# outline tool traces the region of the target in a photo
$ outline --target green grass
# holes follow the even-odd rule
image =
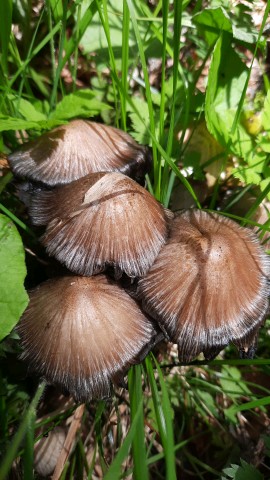
[[[262,64],[266,55],[266,40],[263,34],[270,8],[268,1],[256,36],[251,17],[229,2],[218,2],[229,14],[230,21],[216,1],[199,2],[160,0],[153,5],[142,0],[109,1],[105,0],[86,1],[49,0],[32,3],[39,11],[35,14],[30,2],[0,1],[0,33],[1,51],[0,74],[0,147],[4,155],[18,147],[19,143],[76,116],[91,118],[125,129],[138,141],[153,146],[153,170],[147,178],[148,189],[167,207],[171,207],[171,195],[176,189],[176,177],[196,206],[211,209],[222,208],[223,213],[246,225],[259,225],[252,216],[265,199],[269,199],[270,105],[269,82],[265,73],[255,97],[250,98],[248,87],[255,60],[259,57]],[[174,351],[157,351],[146,358],[142,365],[133,367],[128,375],[128,393],[118,390],[111,401],[86,404],[85,413],[60,479],[103,477],[107,480],[132,477],[136,480],[190,478],[208,479],[269,478],[270,443],[268,430],[270,393],[267,382],[270,365],[270,340],[265,328],[260,334],[258,354],[254,360],[238,360],[232,346],[213,362],[197,361],[188,366],[179,364]],[[33,387],[26,378],[27,370],[17,359],[19,348],[17,334],[12,334],[0,344],[3,365],[0,369],[0,448],[1,456],[0,479],[5,479],[16,467],[24,479],[37,478],[33,472],[34,444],[40,436],[49,432],[57,425],[65,425],[76,407],[70,404],[57,411],[61,395],[52,389],[55,402],[53,408],[43,384]],[[26,249],[44,261],[44,254],[37,246],[36,238],[14,190],[11,172],[0,178],[0,210],[17,225]],[[209,147],[199,137],[196,153],[189,148],[202,121],[206,121],[208,130],[224,149],[220,154],[215,151],[205,160],[202,153]],[[245,110],[262,113],[261,128],[257,135],[250,134],[243,125],[242,116]],[[196,190],[196,182],[207,186],[206,172],[212,165],[219,165],[213,186],[208,188],[207,200],[201,199]],[[254,203],[243,216],[231,211],[248,192],[256,192]],[[255,448],[264,440],[265,448],[254,469],[249,463],[255,462],[250,453],[247,464],[248,445],[243,445],[244,436]],[[34,260],[27,254],[31,283],[40,283],[40,263],[31,271]],[[222,193],[237,186],[242,188],[225,206],[222,202]],[[85,103],[75,94],[82,89],[88,93]],[[157,72],[150,67],[153,57],[158,63]],[[245,63],[246,51],[251,59],[249,68]],[[268,223],[260,228],[262,232],[270,230]],[[205,93],[204,84],[209,82]]]

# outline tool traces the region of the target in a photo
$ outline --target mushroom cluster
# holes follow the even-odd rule
[[[49,255],[54,257],[68,269],[65,276],[48,280],[30,292],[30,303],[18,326],[23,349],[23,358],[50,382],[58,384],[70,392],[78,402],[110,396],[111,384],[124,385],[124,377],[130,366],[141,361],[159,340],[165,338],[178,344],[179,360],[189,362],[202,352],[208,360],[231,342],[237,346],[242,356],[249,357],[254,354],[258,330],[264,321],[269,303],[270,262],[255,233],[218,214],[194,209],[187,210],[175,215],[156,201],[152,195],[140,184],[150,167],[151,157],[148,148],[140,146],[126,133],[114,128],[83,120],[76,120],[41,136],[37,141],[30,142],[8,157],[14,174],[31,182],[31,198],[28,212],[32,223],[45,228],[41,241]],[[123,279],[128,279],[132,289],[123,288]]]

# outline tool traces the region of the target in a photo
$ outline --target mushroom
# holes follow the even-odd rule
[[[46,231],[41,240],[45,246],[49,255],[53,256],[74,273],[90,276],[101,272],[109,266],[114,267],[116,276],[120,276],[123,271],[130,277],[136,277],[144,275],[153,263],[166,239],[168,231],[168,223],[173,214],[166,210],[156,201],[152,195],[134,181],[120,173],[111,172],[91,174],[68,185],[60,187],[52,191],[38,192],[33,197],[30,215],[34,224],[39,225],[47,225]]]
[[[104,171],[119,171],[140,181],[144,178],[145,173],[149,171],[151,166],[151,156],[149,148],[138,144],[130,135],[116,128],[85,120],[78,119],[45,133],[35,140],[25,144],[17,151],[9,155],[8,159],[14,173],[20,177],[26,177],[31,180],[50,186],[65,184],[80,178],[90,173]]]
[[[142,361],[157,339],[157,331],[153,323],[140,309],[137,303],[123,289],[103,275],[92,277],[84,277],[68,276],[46,281],[30,293],[30,302],[17,328],[21,339],[23,350],[22,358],[27,360],[34,369],[44,376],[47,381],[57,384],[69,391],[76,400],[81,402],[108,397],[111,392],[111,381],[117,385],[122,385],[124,376],[131,365]]]
[[[191,209],[180,214],[173,222],[169,239],[146,276],[139,280],[137,293],[142,302],[143,309],[157,321],[170,340],[178,344],[179,360],[187,363],[203,351],[206,360],[212,358],[231,341],[237,346],[243,356],[251,356],[254,352],[256,334],[264,319],[268,306],[270,266],[268,258],[254,233],[231,220],[215,213]]]

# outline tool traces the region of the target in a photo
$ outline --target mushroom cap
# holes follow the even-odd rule
[[[60,187],[50,192],[40,192],[34,195],[30,212],[30,216],[35,224],[48,224],[45,233],[41,239],[46,248],[49,255],[54,256],[69,269],[77,274],[88,275],[99,273],[109,266],[113,266],[118,274],[124,272],[131,277],[141,276],[150,268],[166,240],[168,231],[168,221],[172,215],[157,202],[152,195],[134,181],[120,173],[105,173],[91,174],[68,185]]]
[[[85,120],[78,119],[72,121],[68,124],[60,126],[42,135],[36,140],[28,142],[15,152],[9,155],[8,159],[13,171],[17,176],[24,177],[52,186],[69,183],[90,173],[104,171],[119,171],[138,180],[142,180],[145,174],[151,169],[151,156],[149,148],[138,144],[129,134],[116,128]]]
[[[93,398],[102,398],[110,396],[111,382],[121,385],[124,376],[130,366],[141,361],[152,347],[155,341],[156,330],[153,324],[140,309],[137,303],[122,289],[116,284],[112,282],[104,275],[92,277],[75,277],[69,276],[46,281],[30,293],[30,303],[19,324],[18,329],[24,351],[21,357],[30,362],[31,366],[41,374],[50,382],[58,384],[66,389],[79,401],[87,401]]]
[[[270,268],[269,259],[263,250],[256,235],[233,221],[220,215],[192,209],[182,213],[173,221],[169,239],[146,276],[138,281],[138,295],[145,310],[158,321],[162,329],[172,341],[178,344],[180,361],[188,362],[203,352],[206,358],[211,358],[230,342],[236,344],[243,354],[249,356],[254,350],[254,338],[265,317],[268,305]]]

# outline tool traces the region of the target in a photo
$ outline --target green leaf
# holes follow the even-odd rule
[[[251,393],[245,382],[242,380],[241,373],[239,369],[235,367],[223,367],[222,370],[222,375],[220,379],[220,383],[224,392],[231,397],[236,396],[248,395]]]
[[[247,167],[238,168],[233,170],[232,172],[235,178],[239,178],[244,184],[252,184],[259,185],[261,181],[261,177],[252,167],[246,166]]]
[[[28,121],[38,122],[42,121],[46,121],[46,116],[42,113],[36,109],[32,103],[22,98],[15,97],[14,95],[10,95],[8,96],[14,107],[15,111],[19,113],[21,115]]]
[[[62,19],[63,15],[63,9],[62,0],[49,0],[54,19],[56,23]]]
[[[249,44],[255,44],[258,40],[258,31],[252,27],[250,20],[247,26],[246,21],[231,15],[231,17],[224,8],[220,6],[216,8],[207,8],[193,16],[193,23],[199,27],[203,32],[207,42],[211,45],[213,45],[222,31],[231,33],[234,39]],[[264,40],[261,40],[259,44],[263,49]]]
[[[109,58],[108,44],[106,34],[98,15],[93,16],[92,22],[89,22],[84,34],[79,44],[83,47],[85,53],[91,53],[95,52],[99,64],[101,60],[107,63]],[[107,7],[110,14],[108,17],[108,25],[113,52],[116,59],[120,59],[122,54],[123,5],[123,0],[112,0],[107,2]],[[129,39],[128,43],[130,48],[133,49],[128,53],[132,56],[137,55],[136,43],[133,30],[129,29]],[[82,5],[82,15],[87,8],[89,8],[89,0],[83,0]],[[146,25],[144,27],[144,21],[142,26],[145,32]]]
[[[53,128],[65,122],[59,119],[51,119],[37,122],[25,120],[20,118],[6,116],[4,115],[0,115],[0,131],[7,131],[11,130],[15,131],[20,130],[27,130],[31,129],[44,130]]]
[[[262,117],[262,123],[263,127],[266,131],[270,131],[270,88],[267,93],[267,95],[264,102],[264,107]]]
[[[203,30],[205,37],[209,45],[213,45],[219,36],[221,31],[232,33],[232,25],[229,17],[227,13],[224,8],[220,7],[216,8],[206,8],[201,12],[193,16],[193,23],[198,26]]]
[[[151,139],[148,130],[150,127],[149,112],[147,103],[143,99],[136,98],[132,101],[140,113],[139,117],[135,110],[133,110],[131,105],[127,105],[127,110],[130,112],[129,115],[132,124],[133,132],[130,132],[133,137],[141,144],[151,144]]]
[[[231,36],[225,33],[219,39],[216,44],[213,55],[209,72],[206,96],[205,111],[207,125],[208,129],[221,145],[228,148],[234,154],[243,157],[252,152],[254,146],[254,142],[240,123],[237,124],[234,134],[232,132],[234,121],[244,88],[248,73],[247,67],[243,64],[231,45]]]
[[[232,464],[231,467],[223,469],[223,473],[227,476],[221,478],[225,480],[228,478],[235,480],[263,480],[264,476],[252,465],[248,463],[241,459],[241,465]]]
[[[0,283],[1,287],[0,292],[0,341],[9,333],[16,324],[28,304],[28,297],[24,287],[24,281],[26,274],[23,245],[19,234],[16,228],[10,220],[10,219],[3,215],[0,215]]]
[[[57,104],[56,108],[49,117],[52,119],[60,119],[66,120],[77,117],[91,117],[100,114],[101,111],[110,109],[110,106],[100,101],[95,98],[95,92],[89,89],[84,89],[68,95],[64,97],[62,101]]]
[[[269,153],[270,153],[270,135],[265,136],[261,135],[260,136],[258,139],[258,145],[264,152]]]
[[[252,28],[251,24],[247,25],[241,25],[241,27],[238,26],[233,24],[232,26],[233,30],[233,36],[236,40],[250,44],[255,44],[258,40],[258,31],[254,28]],[[258,42],[262,48],[263,46],[263,41]]]

